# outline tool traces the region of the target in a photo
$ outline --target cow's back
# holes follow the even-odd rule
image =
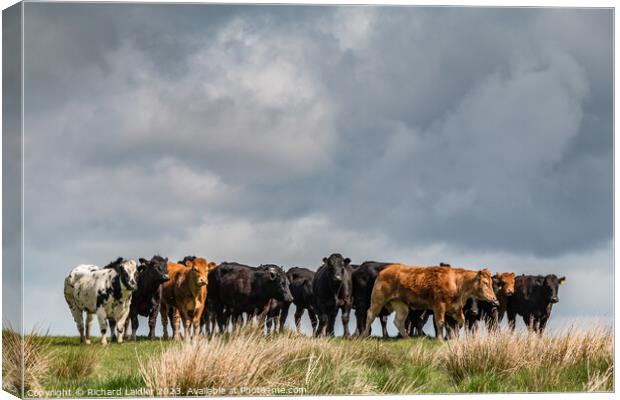
[[[431,309],[438,299],[444,297],[452,297],[456,295],[455,276],[459,271],[448,267],[432,267],[410,266],[398,264],[394,264],[386,267],[380,272],[374,287],[381,291],[383,296],[387,299],[395,299],[405,302],[414,308],[423,309]]]
[[[294,300],[293,302],[298,306],[309,307],[307,306],[312,306],[313,298],[312,282],[315,272],[303,267],[294,267],[288,270],[286,274],[289,281],[289,287]]]
[[[390,263],[379,262],[371,261],[367,261],[363,263],[352,272],[352,286],[354,302],[361,305],[360,303],[369,304],[371,295],[375,280],[378,276],[379,272],[383,270],[387,266],[392,264]]]
[[[222,263],[212,271],[216,271],[214,275],[215,280],[215,284],[219,302],[225,305],[232,306],[237,306],[246,304],[251,301],[252,295],[252,282],[256,268],[247,265],[236,263]]]
[[[86,310],[93,314],[99,306],[108,306],[109,300],[120,296],[120,282],[116,282],[118,287],[114,287],[114,279],[118,277],[116,271],[112,269],[103,269],[94,265],[82,264],[74,268],[65,279],[65,297],[68,303],[73,307]]]

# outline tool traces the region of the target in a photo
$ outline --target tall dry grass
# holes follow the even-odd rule
[[[40,334],[36,326],[31,332],[23,337],[20,333],[15,331],[10,324],[4,323],[8,327],[2,330],[2,361],[3,389],[19,397],[22,397],[22,371],[23,373],[23,388],[24,392],[31,389],[38,390],[43,387],[43,382],[49,372],[53,362],[54,357],[50,349],[50,344],[46,334]]]
[[[234,388],[304,388],[305,394],[314,393],[330,394],[337,393],[372,393],[374,388],[366,384],[362,371],[366,366],[359,358],[364,356],[359,352],[348,352],[329,340],[312,338],[289,333],[265,338],[259,330],[247,328],[228,335],[217,336],[210,339],[200,339],[190,344],[180,344],[166,350],[161,354],[146,360],[139,360],[139,370],[147,388],[154,393],[171,387],[180,388],[180,395],[188,394],[190,388],[209,388],[215,390],[225,390],[227,394]]]
[[[557,335],[518,334],[509,332],[491,333],[484,335],[465,335],[457,339],[449,341],[443,346],[438,355],[441,364],[456,384],[472,376],[496,377],[502,379],[510,377],[515,381],[515,375],[522,378],[521,389],[529,391],[558,390],[565,386],[567,378],[587,374],[581,389],[587,391],[607,391],[613,388],[613,337],[609,328],[595,327],[586,331],[580,331],[572,328]]]
[[[180,388],[178,395],[202,395],[190,392],[192,388],[207,388],[229,395],[232,388],[304,388],[303,394],[344,394],[507,391],[511,392],[562,391],[572,390],[593,391],[608,391],[613,389],[613,338],[609,329],[599,328],[584,332],[573,330],[554,336],[543,336],[505,332],[485,335],[466,336],[443,343],[427,340],[396,341],[327,339],[307,337],[290,333],[265,337],[259,331],[246,328],[229,335],[217,336],[210,339],[200,339],[191,344],[177,344],[150,358],[139,360],[139,372],[147,388],[155,394],[171,387]]]

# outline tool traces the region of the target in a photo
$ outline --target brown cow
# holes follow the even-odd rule
[[[416,267],[394,264],[383,269],[379,274],[373,288],[371,299],[371,306],[368,312],[365,332],[363,336],[367,336],[372,323],[383,307],[396,311],[395,324],[401,336],[405,338],[409,337],[405,327],[405,322],[410,308],[424,310],[429,309],[433,310],[437,330],[436,337],[443,339],[445,318],[446,314],[455,319],[461,328],[464,323],[463,307],[468,298],[474,298],[498,303],[492,288],[492,278],[487,269],[476,271],[442,266],[428,267]]]
[[[184,264],[168,262],[168,274],[171,279],[163,284],[161,306],[160,310],[163,329],[163,338],[168,338],[167,324],[170,307],[175,310],[172,317],[173,335],[174,339],[180,339],[179,320],[183,320],[184,328],[184,337],[186,341],[190,339],[190,326],[193,325],[193,331],[192,338],[198,334],[200,320],[205,304],[207,293],[208,274],[209,270],[215,268],[216,264],[207,262],[204,258],[196,258],[192,260],[186,260]]]
[[[500,288],[496,293],[497,299],[499,303],[498,316],[498,322],[501,321],[507,309],[507,305],[509,297],[513,295],[515,287],[515,279],[516,277],[514,272],[506,272],[502,273],[497,273],[494,277],[494,282]]]

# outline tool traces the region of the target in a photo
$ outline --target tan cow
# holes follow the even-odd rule
[[[492,278],[487,269],[476,271],[443,266],[433,267],[421,267],[393,264],[383,269],[379,274],[374,285],[371,298],[371,305],[367,315],[366,328],[363,336],[367,336],[371,325],[384,306],[396,313],[395,324],[400,334],[405,338],[409,337],[405,327],[405,322],[410,308],[424,310],[429,309],[433,310],[438,338],[444,339],[445,314],[449,315],[457,321],[459,327],[463,326],[464,322],[463,307],[468,298],[474,298],[489,301],[497,304],[497,300],[492,287]]]
[[[215,268],[216,264],[208,261],[203,258],[188,260],[183,264],[168,262],[168,274],[170,279],[162,285],[162,297],[160,310],[162,321],[164,339],[168,338],[167,322],[169,310],[173,308],[174,312],[172,318],[173,335],[174,339],[180,339],[179,323],[182,319],[184,327],[184,337],[187,342],[190,337],[190,329],[193,324],[193,331],[192,338],[198,334],[200,320],[205,304],[207,294],[208,274],[210,269]]]
[[[495,291],[499,303],[498,312],[498,322],[501,321],[507,309],[507,305],[509,297],[513,295],[515,286],[515,280],[516,276],[514,272],[496,273],[493,278],[494,284],[498,290]]]

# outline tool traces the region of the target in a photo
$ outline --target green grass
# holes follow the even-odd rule
[[[112,343],[102,347],[95,339],[91,345],[81,345],[77,337],[41,336],[51,356],[49,371],[39,379],[43,390],[69,389],[73,395],[84,397],[102,397],[101,393],[89,392],[88,389],[127,391],[148,388],[158,390],[171,386],[181,388],[181,394],[187,394],[190,388],[271,387],[304,388],[304,394],[339,394],[434,393],[613,391],[613,338],[609,331],[571,332],[555,337],[501,334],[494,337],[463,338],[445,343],[430,339],[372,339],[312,338],[289,333],[265,338],[250,329],[235,335],[218,336],[210,340],[204,338],[192,345],[167,341],[139,338],[138,342]]]
[[[113,343],[103,346],[98,342],[97,338],[93,338],[93,344],[87,345],[80,344],[79,337],[49,336],[50,350],[56,355],[52,370],[57,372],[59,366],[64,364],[67,360],[76,362],[76,354],[89,352],[93,354],[92,360],[95,365],[89,370],[75,376],[61,376],[56,372],[51,374],[44,382],[45,389],[71,389],[73,393],[78,389],[82,389],[85,397],[89,397],[85,390],[90,388],[105,389],[131,389],[145,385],[138,371],[138,359],[147,357],[161,353],[165,349],[171,346],[173,342],[160,340],[152,341],[139,337],[137,342],[130,341],[120,344]]]

